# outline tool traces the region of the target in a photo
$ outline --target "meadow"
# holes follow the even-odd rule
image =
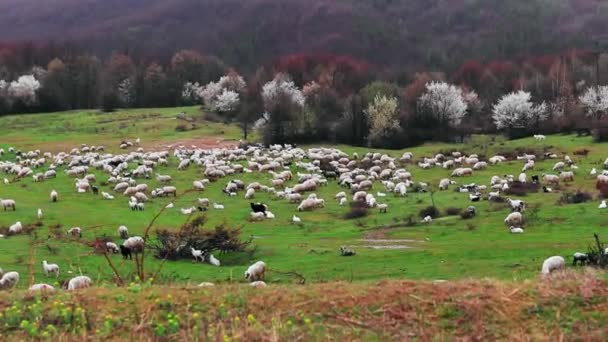
[[[221,267],[184,260],[163,262],[146,253],[146,271],[153,274],[160,270],[154,282],[160,284],[197,284],[203,281],[218,283],[244,282],[243,273],[251,263],[262,259],[269,267],[267,283],[290,283],[296,281],[289,273],[296,272],[304,277],[307,283],[372,281],[389,278],[402,279],[442,280],[486,278],[514,281],[537,278],[542,260],[551,255],[571,256],[576,251],[585,252],[593,240],[594,232],[608,240],[606,211],[598,208],[599,201],[594,178],[588,172],[594,167],[601,171],[603,161],[608,155],[608,144],[595,144],[589,136],[555,135],[540,143],[531,138],[509,141],[499,137],[474,136],[463,144],[430,144],[398,151],[379,151],[398,158],[405,150],[413,152],[415,161],[442,151],[455,150],[483,155],[487,158],[497,153],[514,155],[522,151],[536,151],[539,159],[533,174],[550,173],[555,159],[542,159],[542,152],[571,155],[578,167],[574,183],[562,185],[552,193],[530,193],[522,197],[528,204],[524,234],[510,234],[502,220],[510,211],[505,205],[485,201],[474,203],[479,215],[469,220],[445,214],[448,207],[463,209],[472,204],[466,194],[453,191],[436,191],[439,180],[448,176],[452,171],[439,168],[423,170],[414,163],[405,166],[413,175],[414,182],[428,182],[435,194],[409,192],[405,199],[390,195],[381,200],[390,206],[386,215],[371,209],[368,216],[357,219],[344,219],[349,207],[340,207],[333,196],[342,189],[335,180],[315,192],[327,201],[325,208],[297,214],[296,205],[259,191],[254,199],[268,204],[277,219],[249,222],[249,201],[242,196],[230,197],[220,191],[229,178],[270,184],[270,175],[261,173],[241,174],[212,183],[201,193],[186,193],[175,200],[175,208],[165,210],[151,230],[152,238],[156,228],[177,229],[189,218],[178,210],[192,206],[200,196],[225,205],[225,210],[208,210],[205,230],[223,223],[231,227],[241,227],[243,240],[252,238],[248,252],[216,254],[222,263]],[[23,275],[18,287],[25,288],[34,283],[47,282],[52,284],[79,274],[87,274],[97,285],[112,284],[113,274],[103,256],[95,253],[87,243],[98,237],[107,236],[120,243],[116,230],[119,225],[126,225],[131,235],[141,235],[156,214],[170,202],[171,198],[153,198],[142,212],[133,212],[128,207],[126,197],[116,193],[116,200],[106,201],[90,193],[77,193],[71,179],[61,169],[57,178],[35,184],[30,177],[5,185],[0,183],[0,198],[11,198],[17,201],[17,211],[0,212],[0,227],[6,227],[18,221],[28,224],[37,223],[36,210],[41,207],[45,215],[34,235],[10,236],[0,240],[0,266],[4,271],[14,270]],[[132,140],[140,136],[143,149],[166,149],[168,145],[237,143],[239,128],[204,121],[198,107],[163,109],[143,109],[105,113],[90,111],[0,117],[0,147],[6,150],[11,146],[25,151],[35,149],[52,152],[67,151],[82,144],[106,145],[106,151],[122,153],[118,146],[123,139]],[[180,193],[192,188],[192,180],[204,178],[202,168],[192,166],[184,171],[177,171],[177,159],[171,157],[169,166],[156,168],[154,172],[173,175],[173,183]],[[461,184],[474,182],[488,185],[492,175],[519,174],[523,162],[511,159],[506,163],[475,172],[473,176],[454,180]],[[563,192],[580,190],[589,191],[594,197],[593,201],[577,204],[558,204]],[[135,279],[133,262],[124,260],[118,254],[111,257],[118,271],[128,279]],[[433,200],[442,215],[429,224],[421,223],[420,210],[431,205]],[[58,228],[64,233],[74,225],[83,228],[83,238],[46,238]],[[61,266],[60,280],[48,279],[41,268],[42,259]],[[345,152],[363,154],[371,150],[363,147],[335,146]],[[353,257],[342,257],[339,253],[340,246],[351,246],[358,254]],[[53,188],[60,193],[60,201],[52,204],[48,195]],[[97,176],[98,185],[108,178],[107,174],[91,169]],[[300,226],[291,223],[292,214],[300,215],[303,222]],[[174,118],[181,112],[192,118],[192,122]],[[151,189],[160,185],[154,178],[147,182]],[[111,185],[100,185],[100,191],[112,192]],[[584,149],[590,150],[585,157],[573,153]],[[375,183],[373,192],[384,191],[379,183]],[[6,154],[0,160],[14,160],[14,155]],[[176,127],[187,123],[187,130]],[[301,170],[291,165],[294,174]]]

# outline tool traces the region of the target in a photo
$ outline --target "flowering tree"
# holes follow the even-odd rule
[[[212,108],[216,107],[215,106],[215,101],[218,95],[222,94],[222,88],[220,84],[216,82],[211,82],[202,88],[198,96],[203,99],[204,104]]]
[[[608,110],[608,86],[600,86],[596,87],[591,87],[587,89],[583,95],[581,95],[579,99],[581,103],[585,108],[588,116],[594,116],[598,118],[602,117]]]
[[[11,82],[8,86],[8,94],[10,98],[14,99],[19,100],[28,105],[35,103],[37,98],[36,95],[37,90],[40,89],[41,85],[39,81],[32,75],[23,75],[18,78],[18,80]]]
[[[466,99],[461,88],[444,82],[431,82],[426,84],[426,91],[419,99],[419,106],[430,114],[434,116],[441,125],[458,125],[466,113],[468,106],[467,98],[470,102],[476,100],[476,94],[470,92]]]
[[[230,72],[229,74],[221,77],[218,83],[223,89],[227,89],[237,93],[241,93],[246,89],[246,84],[242,76],[241,76],[235,72]]]
[[[198,103],[201,99],[201,93],[203,89],[198,82],[192,83],[193,82],[188,82],[183,85],[181,97],[185,102],[190,103]]]
[[[510,93],[504,96],[494,105],[492,117],[497,128],[500,129],[506,128],[510,129],[519,128],[525,128],[532,124],[537,124],[541,121],[546,120],[548,116],[546,104],[534,105],[531,101],[531,96],[529,92],[520,91],[516,93]]]
[[[397,110],[398,106],[397,99],[393,97],[387,97],[384,95],[377,95],[374,100],[365,111],[368,119],[370,130],[368,138],[368,142],[373,145],[378,144],[382,144],[382,141],[389,138],[399,130],[400,126],[398,118],[399,114]]]
[[[236,109],[239,103],[239,93],[227,89],[223,89],[223,92],[217,96],[215,103],[215,107],[218,112],[230,112]]]
[[[265,84],[262,89],[262,96],[266,110],[268,111],[276,105],[282,96],[288,99],[294,104],[300,107],[303,107],[305,103],[305,99],[303,94],[288,77],[286,74],[277,74],[273,80]]]

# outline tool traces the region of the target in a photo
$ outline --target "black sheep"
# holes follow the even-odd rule
[[[120,250],[123,257],[123,259],[131,259],[132,261],[132,254],[131,249],[123,245],[120,245]]]
[[[256,213],[260,212],[265,213],[267,209],[267,207],[265,204],[259,203],[250,203],[251,208],[254,213]]]
[[[531,177],[532,183],[536,183],[535,184],[539,182],[539,177],[538,175],[534,175]]]
[[[99,191],[99,188],[96,186],[92,186],[92,191],[94,195],[98,195]]]

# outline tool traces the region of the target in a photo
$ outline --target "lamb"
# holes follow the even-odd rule
[[[245,273],[245,278],[251,282],[262,281],[263,281],[265,275],[266,269],[266,264],[262,261],[257,261],[257,262],[250,266]]]
[[[200,257],[201,262],[204,262],[204,255],[202,250],[198,250],[192,247],[191,248],[191,253],[194,258],[195,263]]]
[[[253,221],[259,221],[264,220],[264,219],[266,216],[264,212],[251,212],[250,215],[250,219]]]
[[[82,237],[82,232],[80,227],[73,227],[68,230],[68,234],[74,237]]]
[[[249,284],[250,286],[256,288],[265,287],[268,285],[263,281],[254,281]]]
[[[542,135],[538,134],[533,136],[535,140],[540,141],[544,141],[546,137],[544,136],[546,135]]]
[[[378,208],[380,213],[387,213],[388,205],[389,204],[381,203],[383,204],[378,204],[377,207]]]
[[[15,286],[19,281],[19,273],[18,273],[14,271],[4,273],[0,279],[0,289],[9,289]]]
[[[224,209],[224,205],[215,203],[213,203],[213,208],[217,210],[222,210]]]
[[[92,282],[92,280],[87,276],[78,276],[69,280],[68,284],[67,285],[67,290],[70,291],[87,288],[91,286]]]
[[[548,258],[543,262],[541,272],[543,276],[546,276],[555,271],[561,270],[565,269],[565,260],[563,257],[559,256],[553,256]]]
[[[42,208],[41,210],[40,207],[37,211],[37,216],[38,220],[42,220],[43,216]]]
[[[23,226],[21,222],[19,221],[17,221],[17,222],[9,227],[9,232],[8,230],[9,235],[13,235],[21,233],[23,229]]]
[[[432,221],[432,217],[427,215],[427,216],[424,217],[422,221],[424,223],[431,223]]]
[[[507,226],[520,226],[523,221],[523,217],[521,213],[519,212],[512,212],[506,217],[504,221]]]
[[[449,186],[449,185],[456,184],[456,182],[451,180],[447,178],[445,178],[441,180],[439,184],[439,189],[442,190],[447,190]]]
[[[31,292],[51,293],[55,291],[55,288],[49,284],[39,283],[40,284],[35,284],[29,287],[28,291]]]
[[[565,165],[565,163],[560,161],[560,162],[555,163],[552,169],[554,171],[560,171],[564,169]]]
[[[57,202],[58,200],[58,194],[56,190],[52,190],[50,194],[50,198],[52,202]]]
[[[196,207],[192,207],[188,208],[181,208],[180,211],[182,214],[187,215],[191,215],[196,209]]]
[[[106,242],[106,251],[109,252],[113,253],[115,254],[119,252],[119,247],[113,242]]]
[[[48,277],[52,272],[57,278],[59,275],[59,266],[56,264],[50,264],[45,260],[43,260],[43,269],[47,276]]]
[[[221,266],[220,265],[220,263],[219,259],[215,258],[212,253],[211,255],[210,253],[208,260],[209,258],[209,263],[217,267]]]
[[[583,265],[588,262],[588,255],[584,253],[577,252],[573,254],[573,266],[576,266],[578,262],[578,264]]]
[[[317,204],[315,200],[313,199],[304,199],[297,208],[298,212],[299,211],[311,210],[317,207]]]
[[[602,200],[599,206],[597,207],[600,209],[604,209],[608,207],[607,202],[606,204],[606,200]]]
[[[272,212],[268,211],[267,211],[264,213],[266,218],[269,219],[274,219],[275,217],[275,216]]]
[[[246,199],[252,199],[255,195],[255,189],[251,188],[250,188],[246,191],[245,198]]]
[[[509,228],[511,233],[524,233],[524,230],[520,227],[509,226],[511,227]]]
[[[205,188],[204,184],[200,181],[196,180],[197,181],[193,181],[193,189],[200,191],[203,191]]]
[[[132,259],[132,254],[131,249],[123,245],[119,245],[120,251],[123,257],[123,259]]]
[[[14,200],[10,199],[0,199],[0,203],[2,206],[4,211],[7,211],[7,209],[12,209],[14,212],[16,209],[16,203]]]
[[[521,183],[526,183],[527,181],[527,177],[526,173],[520,173],[520,175],[518,177],[518,181]]]
[[[157,173],[156,176],[157,181],[163,183],[168,183],[172,181],[172,177],[169,175],[161,175]]]
[[[293,215],[292,218],[292,223],[294,223],[298,224],[302,222],[301,219],[302,218],[297,217],[299,216]]]
[[[129,238],[128,229],[126,226],[122,225],[118,227],[118,230],[117,230],[120,237],[120,238],[124,239],[128,239]]]

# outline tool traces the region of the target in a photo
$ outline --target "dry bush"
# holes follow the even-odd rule
[[[561,196],[559,200],[559,204],[575,204],[582,203],[593,200],[593,196],[589,193],[583,190],[580,189],[575,192],[564,192]]]
[[[583,148],[584,149],[579,149],[574,151],[573,154],[579,156],[587,156],[590,151],[589,149]]]
[[[368,215],[368,208],[365,202],[359,201],[355,201],[350,204],[350,211],[344,215],[345,220],[346,219],[355,219],[364,217]]]
[[[453,207],[449,207],[445,209],[445,212],[446,216],[453,216],[458,215],[461,213],[461,209],[459,208]]]
[[[440,216],[440,212],[439,211],[436,207],[432,206],[428,206],[428,207],[421,209],[419,213],[419,217],[423,218],[427,216],[429,216],[434,219]]]
[[[202,229],[206,221],[206,216],[198,216],[186,223],[178,230],[160,229],[156,231],[156,238],[149,243],[149,248],[155,252],[155,256],[162,259],[175,260],[182,258],[192,259],[191,248],[201,250],[205,253],[210,253],[217,250],[221,252],[229,252],[244,251],[251,241],[244,241],[240,240],[241,228],[226,228],[225,224],[221,224],[210,230],[204,230]]]
[[[514,181],[510,186],[504,193],[511,196],[525,196],[529,193],[537,193],[540,188],[540,183],[534,183],[530,182],[522,183],[518,181]]]

